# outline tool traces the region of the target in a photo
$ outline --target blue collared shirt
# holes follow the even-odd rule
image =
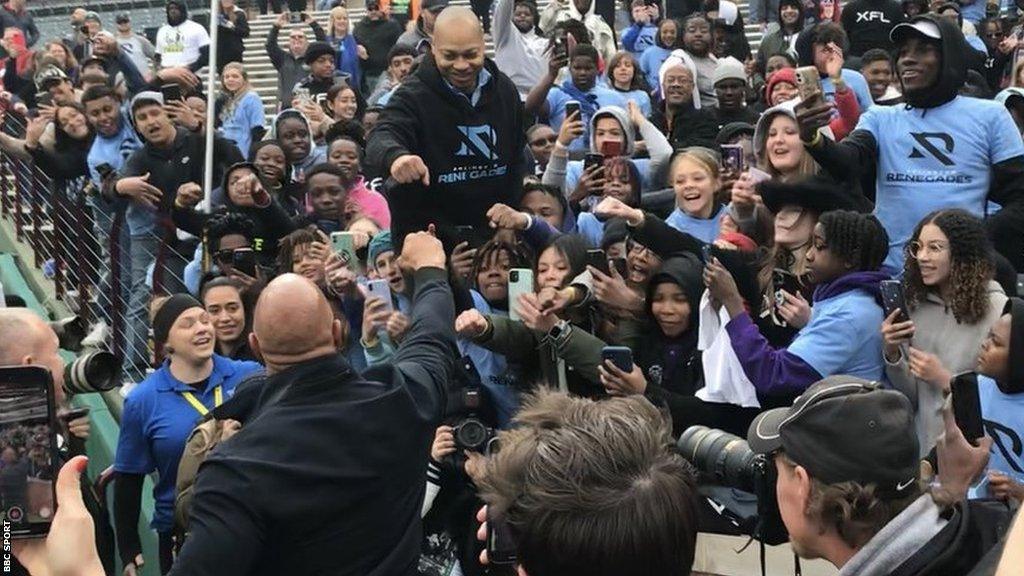
[[[483,87],[487,85],[491,80],[492,76],[486,68],[481,68],[480,72],[477,79],[477,84],[471,96],[467,96],[464,92],[456,88],[445,79],[445,83],[452,92],[468,99],[472,106],[476,106],[480,99]]]
[[[186,383],[180,382],[171,374],[168,362],[133,389],[125,400],[114,464],[115,472],[131,474],[148,474],[157,470],[159,479],[154,489],[156,505],[151,527],[160,532],[168,532],[173,526],[173,512],[177,471],[187,438],[202,416],[181,394],[192,391],[196,399],[209,409],[214,408],[215,390],[220,385],[224,401],[230,398],[239,382],[263,369],[259,362],[231,360],[214,354],[213,369],[205,390],[199,393]]]

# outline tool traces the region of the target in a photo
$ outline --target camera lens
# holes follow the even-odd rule
[[[519,276],[518,271],[517,271],[512,270],[509,274],[509,278],[511,282],[516,282],[519,280]]]
[[[487,427],[480,421],[472,418],[464,421],[462,425],[456,430],[456,442],[463,448],[480,452],[484,446],[488,438],[489,434]]]
[[[94,351],[77,358],[65,367],[64,384],[65,391],[69,394],[99,392],[110,390],[119,385],[120,373],[120,363],[116,356],[106,351]]]
[[[711,477],[714,483],[750,492],[754,490],[757,467],[754,453],[743,439],[723,431],[702,426],[694,426],[687,429],[679,439],[677,447],[682,455],[686,458],[701,472]]]

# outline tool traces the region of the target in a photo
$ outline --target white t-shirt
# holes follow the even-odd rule
[[[161,56],[161,68],[180,66],[187,66],[192,64],[200,57],[200,48],[210,44],[208,32],[199,24],[189,19],[177,26],[163,25],[158,31],[156,41],[156,53]]]

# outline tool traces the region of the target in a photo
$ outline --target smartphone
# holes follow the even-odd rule
[[[564,117],[567,119],[575,113],[581,112],[581,107],[579,102],[574,100],[566,102],[564,107],[565,111]],[[583,119],[581,115],[578,119],[582,121]]]
[[[745,171],[744,151],[742,145],[736,144],[720,144],[721,162],[721,166],[723,171],[738,175]]]
[[[487,549],[489,564],[504,566],[516,564],[516,546],[514,538],[506,521],[493,515],[488,510],[487,525]]]
[[[777,268],[773,270],[772,277],[773,288],[775,292],[784,290],[794,296],[802,290],[802,284],[797,276],[787,270]]]
[[[518,298],[520,294],[534,293],[534,285],[533,270],[524,268],[514,268],[509,271],[509,287],[508,291],[509,305],[509,317],[514,320],[521,320],[518,311]]]
[[[293,99],[297,99],[301,101],[311,101],[310,93],[309,89],[304,87],[296,87],[293,91]]]
[[[365,285],[367,292],[367,298],[374,297],[379,298],[385,303],[385,307],[389,312],[393,311],[392,295],[388,281],[384,279],[375,279],[367,282]]]
[[[623,346],[604,346],[601,352],[602,363],[609,360],[617,367],[624,372],[629,373],[633,371],[633,358],[631,349]]]
[[[627,277],[628,267],[627,259],[623,257],[609,259],[611,268],[616,270],[621,277],[625,279]]]
[[[236,270],[253,278],[257,276],[256,269],[256,261],[255,252],[251,249],[241,248],[232,251],[232,267]]]
[[[708,243],[701,246],[701,251],[703,260],[706,265],[711,263],[714,257],[712,251],[713,244]]]
[[[584,157],[583,164],[583,168],[585,172],[594,166],[602,166],[604,162],[604,156],[600,154],[587,153]]]
[[[823,91],[819,73],[816,67],[812,66],[807,66],[803,67],[799,67],[795,70],[798,92],[800,99],[800,106],[804,108],[810,108],[818,105],[823,102]]]
[[[554,39],[553,44],[553,53],[556,57],[560,57],[562,58],[567,57],[568,53],[567,42],[565,35],[560,35]]]
[[[896,310],[900,310],[900,314],[896,317],[896,322],[904,322],[909,320],[902,283],[898,280],[884,280],[880,282],[880,289],[886,318]]]
[[[35,98],[37,106],[53,106],[53,98],[51,94],[47,91],[43,91],[36,93]]]
[[[168,83],[161,85],[160,91],[163,96],[165,103],[183,100],[180,86],[176,83]]]
[[[468,248],[473,249],[479,248],[482,244],[480,235],[477,234],[475,228],[471,225],[455,225],[456,246],[464,242],[468,244]]]
[[[294,24],[302,22],[302,14],[299,12],[290,12],[288,18],[289,22]]]
[[[358,272],[358,259],[355,254],[355,237],[351,232],[334,232],[330,234],[331,245],[334,252],[339,255],[349,269],[354,272]]]
[[[592,266],[606,275],[611,275],[608,259],[604,251],[600,249],[588,249],[586,255],[586,261],[587,265]]]
[[[0,368],[0,414],[5,415],[0,421],[0,450],[4,461],[0,486],[0,518],[12,538],[31,538],[45,536],[49,531],[56,509],[54,480],[57,476],[59,465],[56,412],[52,376],[47,368],[27,365]]]
[[[66,423],[68,423],[74,420],[87,416],[90,412],[90,408],[88,406],[84,406],[64,411],[57,416]]]
[[[984,428],[981,409],[977,378],[975,373],[968,372],[956,375],[951,383],[952,408],[957,425],[967,440],[973,444],[984,435]]]
[[[611,158],[618,157],[623,155],[623,146],[621,141],[606,141],[601,144],[600,153],[606,158]]]

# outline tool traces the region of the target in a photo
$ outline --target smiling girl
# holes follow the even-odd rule
[[[221,74],[222,90],[219,115],[221,123],[220,130],[224,138],[235,142],[243,157],[248,157],[251,144],[260,140],[265,132],[264,122],[265,116],[262,101],[256,92],[251,89],[247,74],[241,63],[233,62],[225,65]]]
[[[725,212],[725,206],[715,201],[715,195],[721,184],[718,158],[710,150],[698,148],[689,148],[678,154],[671,164],[670,171],[670,182],[675,192],[676,208],[666,221],[673,228],[690,234],[705,243],[712,243],[718,237],[720,218]]]

